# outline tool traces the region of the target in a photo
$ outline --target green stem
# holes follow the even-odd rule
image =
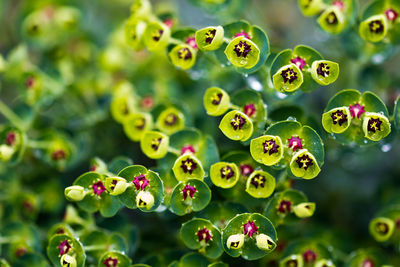
[[[102,250],[107,249],[107,245],[92,245],[90,246],[85,246],[83,247],[86,253],[88,251]]]
[[[26,142],[26,146],[31,148],[46,149],[51,147],[52,143],[53,142],[45,141],[29,140]]]
[[[179,150],[172,147],[169,147],[168,150],[168,152],[172,153],[178,156],[178,158],[181,154],[181,152]]]
[[[241,109],[242,108],[238,106],[231,103],[230,104],[229,108],[231,109],[238,110],[240,111]]]
[[[17,240],[18,239],[12,236],[10,237],[0,237],[0,244],[6,244],[11,243]]]
[[[170,37],[169,42],[170,43],[178,45],[179,44],[183,44],[184,42],[178,39]]]
[[[26,130],[26,126],[25,124],[18,115],[11,110],[4,102],[0,100],[0,113],[7,119],[17,128],[22,131]]]
[[[226,37],[224,37],[223,40],[223,42],[228,43],[232,42],[231,41],[231,39]]]

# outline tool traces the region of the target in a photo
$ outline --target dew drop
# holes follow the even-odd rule
[[[283,99],[287,97],[287,95],[280,92],[277,92],[277,97],[281,99]]]
[[[285,120],[292,121],[296,121],[298,120],[294,117],[290,116]]]
[[[369,142],[366,140],[364,140],[363,143],[366,144]]]
[[[387,152],[391,150],[392,148],[393,147],[389,144],[385,144],[381,146],[381,150],[384,152]]]
[[[384,112],[382,111],[381,111],[379,112],[377,113],[384,116]]]
[[[248,79],[248,83],[251,88],[257,91],[262,91],[263,88],[261,83],[253,76],[250,76]]]

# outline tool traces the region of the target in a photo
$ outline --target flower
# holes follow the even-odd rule
[[[384,30],[384,26],[381,20],[373,20],[368,23],[368,24],[370,32],[379,33],[383,32]]]
[[[72,247],[69,243],[67,239],[65,240],[60,242],[59,246],[57,247],[59,250],[59,254],[60,256],[65,254],[69,252]]]
[[[239,249],[243,246],[244,242],[244,235],[242,234],[236,234],[228,237],[227,242],[227,247],[230,249]]]
[[[198,47],[196,41],[194,37],[190,37],[186,39],[186,44],[190,45],[192,48],[197,49],[198,49]]]
[[[181,155],[188,153],[194,154],[195,152],[195,150],[193,146],[191,145],[186,145],[182,147],[181,151]]]
[[[138,190],[144,190],[149,184],[149,180],[147,179],[146,178],[144,174],[140,174],[140,175],[133,178],[135,179],[131,182],[135,185],[137,191]]]
[[[234,172],[230,166],[226,166],[222,168],[221,167],[220,173],[222,178],[226,178],[227,180],[232,177],[234,176]]]
[[[363,113],[365,113],[365,106],[359,104],[359,103],[355,103],[357,104],[351,105],[349,107],[351,116],[353,117],[351,118],[356,118],[354,117],[360,118]]]
[[[278,211],[278,213],[286,213],[291,212],[291,207],[292,203],[293,202],[282,199],[279,204]]]
[[[241,36],[242,36],[248,39],[251,39],[251,37],[250,33],[247,33],[242,30],[241,31],[241,32],[235,34],[234,37],[235,38]]]
[[[398,13],[394,10],[391,8],[387,9],[387,11],[386,9],[385,14],[388,20],[393,21],[395,21],[397,18],[398,17]]]
[[[237,113],[231,121],[231,124],[234,130],[241,129],[245,125],[246,121],[243,117],[238,114]]]
[[[197,164],[193,159],[189,158],[185,159],[187,160],[182,161],[181,166],[181,167],[184,172],[185,173],[189,172],[191,175],[196,168],[197,168]]]
[[[193,198],[195,193],[197,192],[197,190],[194,186],[186,185],[185,185],[181,192],[182,192],[184,200],[186,200],[187,197],[190,196],[190,198]]]
[[[240,171],[242,175],[247,177],[254,171],[253,167],[249,164],[241,164],[240,167]]]
[[[16,142],[16,133],[12,131],[8,133],[7,133],[5,141],[5,145],[6,144],[9,146],[13,146]]]
[[[341,127],[343,123],[347,122],[347,115],[342,112],[344,111],[338,110],[334,112],[331,115],[332,120],[333,124],[339,124]]]
[[[302,149],[303,147],[302,143],[302,139],[297,136],[291,136],[290,140],[289,138],[288,141],[288,147],[293,149],[294,152],[298,150],[298,149]]]
[[[101,182],[103,181],[97,181],[99,182],[95,182],[92,186],[93,190],[93,193],[97,195],[98,196],[100,196],[106,189],[103,183]]]
[[[370,118],[368,122],[367,128],[369,132],[370,131],[374,133],[378,130],[380,131],[381,130],[381,126],[382,122],[379,118],[373,119],[375,118]]]
[[[306,61],[302,58],[300,56],[296,56],[298,57],[291,59],[291,61],[290,62],[298,66],[300,70],[304,70],[303,69],[306,65]]]
[[[143,208],[150,209],[154,206],[154,198],[152,194],[150,192],[146,191],[140,191],[136,197],[136,203],[139,208]]]
[[[196,234],[198,238],[199,243],[200,242],[204,240],[207,245],[209,241],[212,240],[212,234],[210,230],[209,230],[205,227],[203,228],[198,230]]]
[[[207,33],[206,31],[205,37],[206,35],[205,41],[206,43],[211,44],[214,38],[216,33],[216,29],[210,29]]]
[[[319,63],[319,64],[316,71],[318,75],[325,77],[328,77],[330,72],[329,69],[331,68],[327,65],[329,64],[323,63]]]
[[[66,154],[65,150],[61,149],[56,149],[58,150],[53,151],[51,155],[52,159],[56,161],[61,160],[66,158]]]
[[[315,252],[313,250],[309,249],[310,250],[305,251],[302,256],[303,256],[303,258],[306,264],[307,263],[312,263],[316,260],[317,256]]]
[[[256,225],[254,221],[250,221],[250,219],[247,223],[243,224],[244,231],[244,235],[249,235],[247,236],[251,237],[258,231],[259,227],[257,226]]]
[[[282,70],[281,75],[283,79],[284,83],[285,83],[289,82],[290,84],[295,81],[298,77],[297,78],[297,74],[292,68],[288,68],[284,70]]]
[[[245,41],[239,41],[239,43],[235,45],[233,51],[236,53],[237,57],[242,57],[246,58],[247,54],[250,53],[251,49],[251,45],[247,44],[247,42]]]
[[[266,140],[263,144],[263,152],[265,153],[269,153],[267,154],[271,155],[275,153],[278,153],[279,144],[278,146],[275,141],[271,139],[272,140]]]
[[[258,174],[254,176],[251,181],[251,184],[255,186],[255,188],[258,188],[258,186],[262,186],[260,187],[264,188],[266,180],[265,177],[259,174]]]
[[[305,154],[301,156],[296,159],[296,161],[298,165],[299,168],[304,168],[304,170],[306,170],[311,166],[313,165],[313,162],[311,158],[306,154]]]
[[[255,114],[256,110],[256,108],[254,104],[252,103],[248,104],[246,104],[243,109],[243,111],[247,116],[251,117]]]
[[[151,144],[151,148],[155,151],[157,151],[161,143],[162,139],[163,138],[156,138],[152,140]]]

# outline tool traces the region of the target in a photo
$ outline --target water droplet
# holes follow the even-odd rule
[[[366,144],[369,142],[366,140],[364,140],[363,143]]]
[[[381,111],[379,112],[377,113],[384,116],[384,112],[382,111]]]
[[[287,97],[287,95],[280,92],[277,92],[277,97],[281,99],[283,99]]]
[[[389,144],[385,144],[381,146],[381,150],[384,152],[387,152],[391,150],[392,148],[393,147]]]
[[[242,75],[246,78],[248,78],[248,74],[246,73]]]
[[[285,120],[292,121],[296,121],[298,120],[294,117],[290,116]]]
[[[248,83],[251,88],[257,91],[262,91],[263,87],[260,81],[257,80],[254,76],[250,76],[248,79]]]

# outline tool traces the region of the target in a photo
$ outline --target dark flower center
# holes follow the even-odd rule
[[[358,103],[354,104],[356,105],[350,105],[349,107],[351,116],[353,117],[351,118],[356,118],[354,117],[360,118],[363,113],[365,113],[365,111],[364,106],[363,106]]]
[[[155,41],[159,41],[163,33],[163,30],[157,30],[153,32],[152,39]]]
[[[195,152],[195,150],[193,146],[191,145],[184,145],[186,146],[182,147],[181,151],[181,155],[185,154],[186,153],[190,153],[194,154]]]
[[[303,253],[303,258],[306,264],[307,263],[311,263],[315,261],[317,257],[316,253],[312,250],[308,250]]]
[[[319,63],[318,67],[317,68],[317,74],[321,76],[328,77],[330,73],[329,69],[331,68],[325,63]]]
[[[257,226],[256,225],[254,221],[248,221],[247,223],[243,224],[244,231],[244,235],[249,235],[247,236],[252,237],[253,234],[257,232],[259,227]]]
[[[385,223],[380,222],[376,224],[376,231],[381,234],[385,234],[388,233],[389,229],[388,225]]]
[[[256,112],[256,108],[254,104],[252,103],[248,104],[246,104],[243,109],[245,114],[248,116],[252,117],[255,113]]]
[[[369,28],[371,32],[376,33],[380,33],[384,31],[384,26],[382,22],[383,21],[378,20],[374,20],[369,23]]]
[[[194,195],[197,191],[198,190],[194,187],[189,185],[185,185],[185,186],[182,191],[183,197],[185,201],[188,196],[190,196],[192,199]]]
[[[163,138],[156,138],[152,140],[151,145],[152,149],[155,151],[157,151],[161,143],[162,139]]]
[[[222,99],[223,94],[221,93],[215,93],[212,98],[212,104],[215,105],[219,105]]]
[[[275,141],[271,139],[272,140],[266,140],[263,144],[263,152],[266,153],[268,152],[269,155],[271,155],[278,152],[279,145],[277,145]]]
[[[339,124],[341,127],[343,123],[347,122],[347,115],[342,112],[344,111],[339,110],[334,112],[331,115],[332,120],[333,124]]]
[[[292,259],[286,262],[286,267],[297,267],[298,265],[298,261],[296,259]]]
[[[144,174],[140,174],[140,175],[133,178],[135,179],[131,182],[135,185],[137,191],[138,190],[144,190],[148,185],[149,187],[149,180],[147,179],[146,178]]]
[[[333,25],[338,24],[338,19],[336,14],[334,14],[336,13],[332,11],[326,16],[325,20],[328,24]]]
[[[241,129],[245,125],[246,121],[243,117],[238,114],[237,113],[231,121],[231,124],[234,130]]]
[[[212,240],[212,235],[210,230],[209,230],[205,227],[202,229],[198,230],[196,234],[198,238],[198,242],[200,242],[204,240],[207,245],[209,241]]]
[[[35,78],[33,77],[29,77],[28,79],[27,77],[26,83],[26,87],[29,89],[33,87],[34,87],[35,83]]]
[[[114,180],[113,180],[110,186],[110,189],[113,190],[114,190],[116,185],[117,185],[118,181],[116,179]]]
[[[305,170],[309,169],[307,168],[313,165],[313,161],[312,160],[308,155],[304,154],[303,156],[297,158],[296,163],[297,163],[299,168],[304,168],[304,170]]]
[[[211,42],[212,42],[214,38],[216,33],[216,29],[211,29],[213,30],[208,30],[210,31],[206,32],[205,36],[206,36],[205,42],[209,44],[211,44]]]
[[[294,152],[298,150],[298,149],[302,149],[303,147],[302,143],[302,139],[299,138],[299,136],[293,136],[289,139],[288,140],[288,147],[293,149]]]
[[[382,122],[379,118],[373,119],[375,118],[370,118],[368,122],[367,129],[367,130],[372,132],[375,133],[377,131],[381,131],[381,126]]]
[[[65,241],[60,242],[59,246],[57,247],[59,250],[59,254],[60,256],[65,254],[68,253],[72,246],[69,244],[68,240],[63,240]]]
[[[296,65],[301,69],[299,70],[303,70],[303,69],[306,65],[306,61],[302,58],[300,56],[296,56],[298,57],[291,59],[291,61],[290,62]]]
[[[189,172],[191,175],[193,172],[197,167],[197,163],[193,161],[194,160],[189,158],[183,161],[182,162],[181,167],[184,172],[185,173]]]
[[[154,100],[152,96],[147,96],[143,98],[141,102],[141,104],[144,108],[149,109],[153,107],[154,105]]]
[[[104,260],[103,264],[108,267],[116,267],[118,264],[118,259],[116,258],[112,258],[110,255],[108,258]]]
[[[387,9],[387,11],[386,9],[385,14],[388,20],[393,21],[395,21],[397,18],[398,17],[398,13],[394,10],[391,8]]]
[[[135,123],[135,128],[137,128],[139,130],[143,130],[145,126],[146,122],[147,121],[143,118],[140,118],[136,120]]]
[[[178,50],[178,57],[181,59],[188,60],[192,58],[192,54],[188,48],[180,48],[182,49]]]
[[[101,181],[99,181],[97,182],[92,185],[93,191],[93,193],[97,195],[98,196],[100,196],[106,189],[104,185]]]
[[[237,57],[242,57],[246,58],[248,53],[251,51],[251,46],[245,41],[239,41],[239,43],[235,45],[235,49],[234,47],[233,51],[236,52]]]
[[[56,161],[61,160],[66,158],[66,152],[62,149],[57,149],[59,150],[55,150],[52,154],[52,156],[51,154],[52,159]]]
[[[254,170],[252,166],[248,164],[241,164],[240,166],[240,170],[242,175],[248,177]]]
[[[291,212],[291,205],[292,205],[291,201],[289,201],[282,199],[279,204],[278,211],[278,213],[286,213]]]
[[[99,167],[95,164],[93,164],[90,168],[89,170],[92,171],[97,171],[95,170]]]
[[[263,188],[264,188],[266,179],[265,178],[264,176],[258,174],[256,175],[252,178],[251,183],[256,189],[260,186]]]
[[[234,176],[234,172],[230,166],[226,166],[220,169],[220,173],[222,178],[226,178],[228,180],[230,180],[228,179]]]
[[[295,81],[298,77],[297,78],[297,74],[292,68],[288,68],[284,70],[281,73],[282,79],[283,77],[284,83],[290,82],[288,83],[290,84]]]
[[[171,126],[173,126],[176,122],[178,119],[177,115],[173,113],[171,113],[167,115],[164,121],[166,125]]]
[[[5,143],[10,146],[14,145],[16,141],[16,133],[14,132],[9,132],[6,137]]]
[[[15,256],[18,257],[20,257],[26,254],[28,251],[25,247],[19,247],[15,252]]]

